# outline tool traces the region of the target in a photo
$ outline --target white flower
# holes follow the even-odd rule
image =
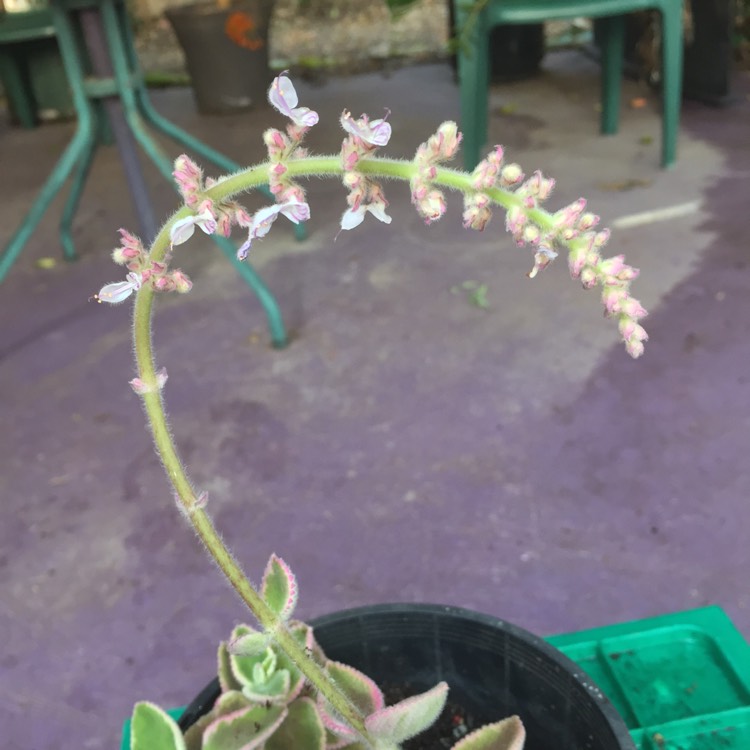
[[[125,281],[108,284],[103,287],[94,297],[98,302],[102,302],[110,304],[119,304],[132,295],[133,292],[139,290],[142,284],[142,275],[138,273],[132,272],[127,274]]]
[[[350,230],[358,226],[363,222],[366,212],[370,212],[380,221],[387,224],[391,224],[392,218],[385,211],[386,205],[382,202],[378,201],[370,204],[360,204],[357,209],[352,208],[348,209],[342,216],[340,225],[342,230]]]
[[[195,226],[199,226],[206,234],[213,234],[217,227],[215,219],[209,210],[205,209],[201,214],[187,217],[178,221],[173,224],[170,230],[170,240],[173,246],[182,244],[192,237],[195,230]]]
[[[309,219],[310,215],[310,209],[307,203],[296,201],[287,202],[262,208],[255,213],[248,231],[248,240],[237,250],[237,258],[242,261],[247,257],[249,250],[254,239],[264,237],[270,230],[271,226],[279,214],[286,216],[289,220],[296,224]]]
[[[388,142],[391,136],[392,130],[391,125],[383,118],[370,122],[368,116],[363,114],[360,119],[355,121],[352,117],[350,112],[345,110],[342,114],[340,119],[342,127],[349,133],[358,137],[365,142],[375,146],[385,146]]]
[[[319,118],[317,113],[305,107],[298,107],[298,97],[295,89],[290,79],[283,73],[274,79],[269,89],[268,96],[269,101],[274,108],[291,119],[298,126],[310,127],[316,124]]]

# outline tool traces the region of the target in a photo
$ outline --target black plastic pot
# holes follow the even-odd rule
[[[191,78],[198,110],[205,114],[222,114],[246,110],[264,99],[273,76],[268,66],[268,30],[274,0],[234,0],[228,9],[220,9],[216,2],[202,2],[167,9],[165,13],[185,54],[187,67]]]
[[[516,713],[521,717],[527,729],[526,750],[635,750],[635,746],[623,721],[610,702],[580,668],[543,640],[522,629],[492,617],[453,607],[397,604],[357,608],[322,617],[312,622],[316,638],[329,657],[356,667],[380,684],[407,685],[414,692],[424,691],[443,679],[450,685],[450,699],[475,717],[478,726]],[[219,694],[218,680],[213,680],[188,707],[179,724],[183,731],[211,708]]]

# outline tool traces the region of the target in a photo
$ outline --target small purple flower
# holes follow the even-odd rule
[[[125,281],[108,284],[103,287],[94,297],[99,303],[119,304],[132,295],[133,292],[137,291],[141,288],[143,281],[142,275],[138,273],[132,272],[127,274]]]
[[[391,125],[383,118],[370,122],[368,116],[363,114],[356,122],[352,117],[351,113],[345,110],[342,114],[340,121],[344,130],[365,142],[373,146],[386,146],[391,136],[392,130]]]
[[[217,224],[213,215],[207,208],[199,214],[181,219],[174,223],[170,230],[170,240],[173,245],[179,245],[184,243],[194,234],[195,226],[200,227],[205,234],[212,234],[216,232]]]
[[[298,107],[298,96],[290,79],[283,73],[274,79],[268,93],[268,99],[271,105],[281,113],[288,117],[298,126],[310,127],[316,124],[319,118],[317,113],[305,107]]]
[[[288,202],[265,207],[255,213],[248,231],[248,240],[237,250],[237,258],[245,261],[253,240],[264,237],[270,230],[271,226],[279,214],[286,216],[289,220],[296,224],[309,219],[310,215],[310,209],[307,203],[296,201],[288,201]]]

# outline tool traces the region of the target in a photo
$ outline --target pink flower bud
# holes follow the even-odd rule
[[[483,231],[491,219],[491,210],[488,204],[480,205],[479,202],[468,202],[463,213],[463,227],[479,231]]]
[[[527,224],[524,228],[521,237],[524,242],[534,245],[538,244],[541,239],[541,231],[535,224]]]
[[[609,241],[610,235],[610,231],[607,227],[596,234],[594,238],[594,246],[598,248],[602,248]]]
[[[445,160],[451,159],[455,154],[462,139],[462,134],[458,131],[457,124],[452,121],[446,121],[439,126],[437,133],[441,141],[440,157]]]
[[[440,190],[434,189],[428,189],[424,186],[416,191],[412,191],[412,201],[418,212],[428,225],[440,219],[445,212],[446,206],[444,195]]]
[[[596,226],[599,223],[600,217],[589,212],[583,214],[580,218],[577,226],[578,230],[584,232],[589,230]]]
[[[583,287],[587,289],[592,288],[596,285],[597,281],[597,276],[595,271],[591,267],[585,266],[582,270],[580,274],[580,280]]]
[[[606,276],[617,276],[624,267],[625,269],[624,259],[624,255],[618,255],[607,259],[601,260],[598,265],[598,269],[600,273]]]
[[[648,315],[647,311],[636,298],[627,296],[620,305],[620,311],[629,317],[635,319],[639,319]]]
[[[568,262],[570,273],[573,278],[578,278],[585,265],[586,253],[586,249],[582,247],[577,247],[575,248],[571,248],[568,258]]]
[[[622,309],[622,303],[626,300],[628,295],[627,290],[622,287],[607,285],[602,291],[602,302],[605,308],[607,314],[624,312]],[[591,273],[595,275],[594,270],[588,267],[583,271],[591,270]]]
[[[506,230],[510,232],[514,237],[519,236],[527,220],[527,216],[519,206],[512,206],[508,211],[506,215]]]
[[[189,292],[193,286],[192,282],[186,274],[180,270],[178,268],[170,274],[173,282],[175,291],[182,294]]]
[[[523,178],[524,174],[518,164],[513,163],[503,167],[500,174],[501,178],[501,184],[505,187],[510,187],[520,182]]]

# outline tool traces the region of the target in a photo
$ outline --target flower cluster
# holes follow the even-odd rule
[[[342,182],[349,191],[347,198],[349,209],[343,214],[340,224],[342,230],[350,230],[361,224],[368,211],[380,221],[387,224],[391,223],[391,217],[385,212],[388,205],[381,185],[375,180],[357,170],[357,165],[361,159],[372,155],[378,147],[387,145],[393,130],[387,120],[388,112],[385,118],[370,121],[367,115],[363,115],[355,121],[349,112],[345,110],[341,116],[340,121],[343,128],[348,134],[342,145],[341,154],[343,169]]]
[[[141,288],[147,282],[154,291],[174,291],[186,294],[192,287],[192,283],[186,274],[179,269],[169,270],[168,264],[150,260],[140,240],[125,229],[120,229],[121,243],[111,254],[115,263],[126,266],[130,272],[126,275],[126,280],[105,285],[94,297],[95,301],[118,305]]]
[[[630,284],[638,275],[637,269],[625,264],[623,255],[608,259],[601,258],[600,252],[609,239],[609,229],[595,231],[600,217],[586,211],[586,200],[581,198],[551,215],[538,209],[551,193],[556,182],[537,171],[527,180],[518,164],[503,165],[503,148],[497,145],[493,152],[477,165],[471,176],[474,192],[466,192],[464,200],[464,227],[482,231],[491,219],[491,190],[500,189],[513,199],[506,213],[505,226],[519,246],[530,245],[534,251],[534,265],[528,275],[531,279],[559,255],[555,248],[566,247],[569,252],[569,267],[572,278],[579,278],[585,289],[602,286],[602,299],[607,317],[616,317],[629,354],[635,358],[642,354],[648,335],[638,321],[648,314],[641,303],[630,295]]]
[[[437,166],[453,158],[459,146],[462,136],[458,130],[455,122],[447,121],[439,127],[437,132],[418,148],[414,160],[416,171],[410,182],[412,203],[427,224],[437,221],[446,211],[445,197],[442,191],[434,187],[434,181],[437,175]]]

